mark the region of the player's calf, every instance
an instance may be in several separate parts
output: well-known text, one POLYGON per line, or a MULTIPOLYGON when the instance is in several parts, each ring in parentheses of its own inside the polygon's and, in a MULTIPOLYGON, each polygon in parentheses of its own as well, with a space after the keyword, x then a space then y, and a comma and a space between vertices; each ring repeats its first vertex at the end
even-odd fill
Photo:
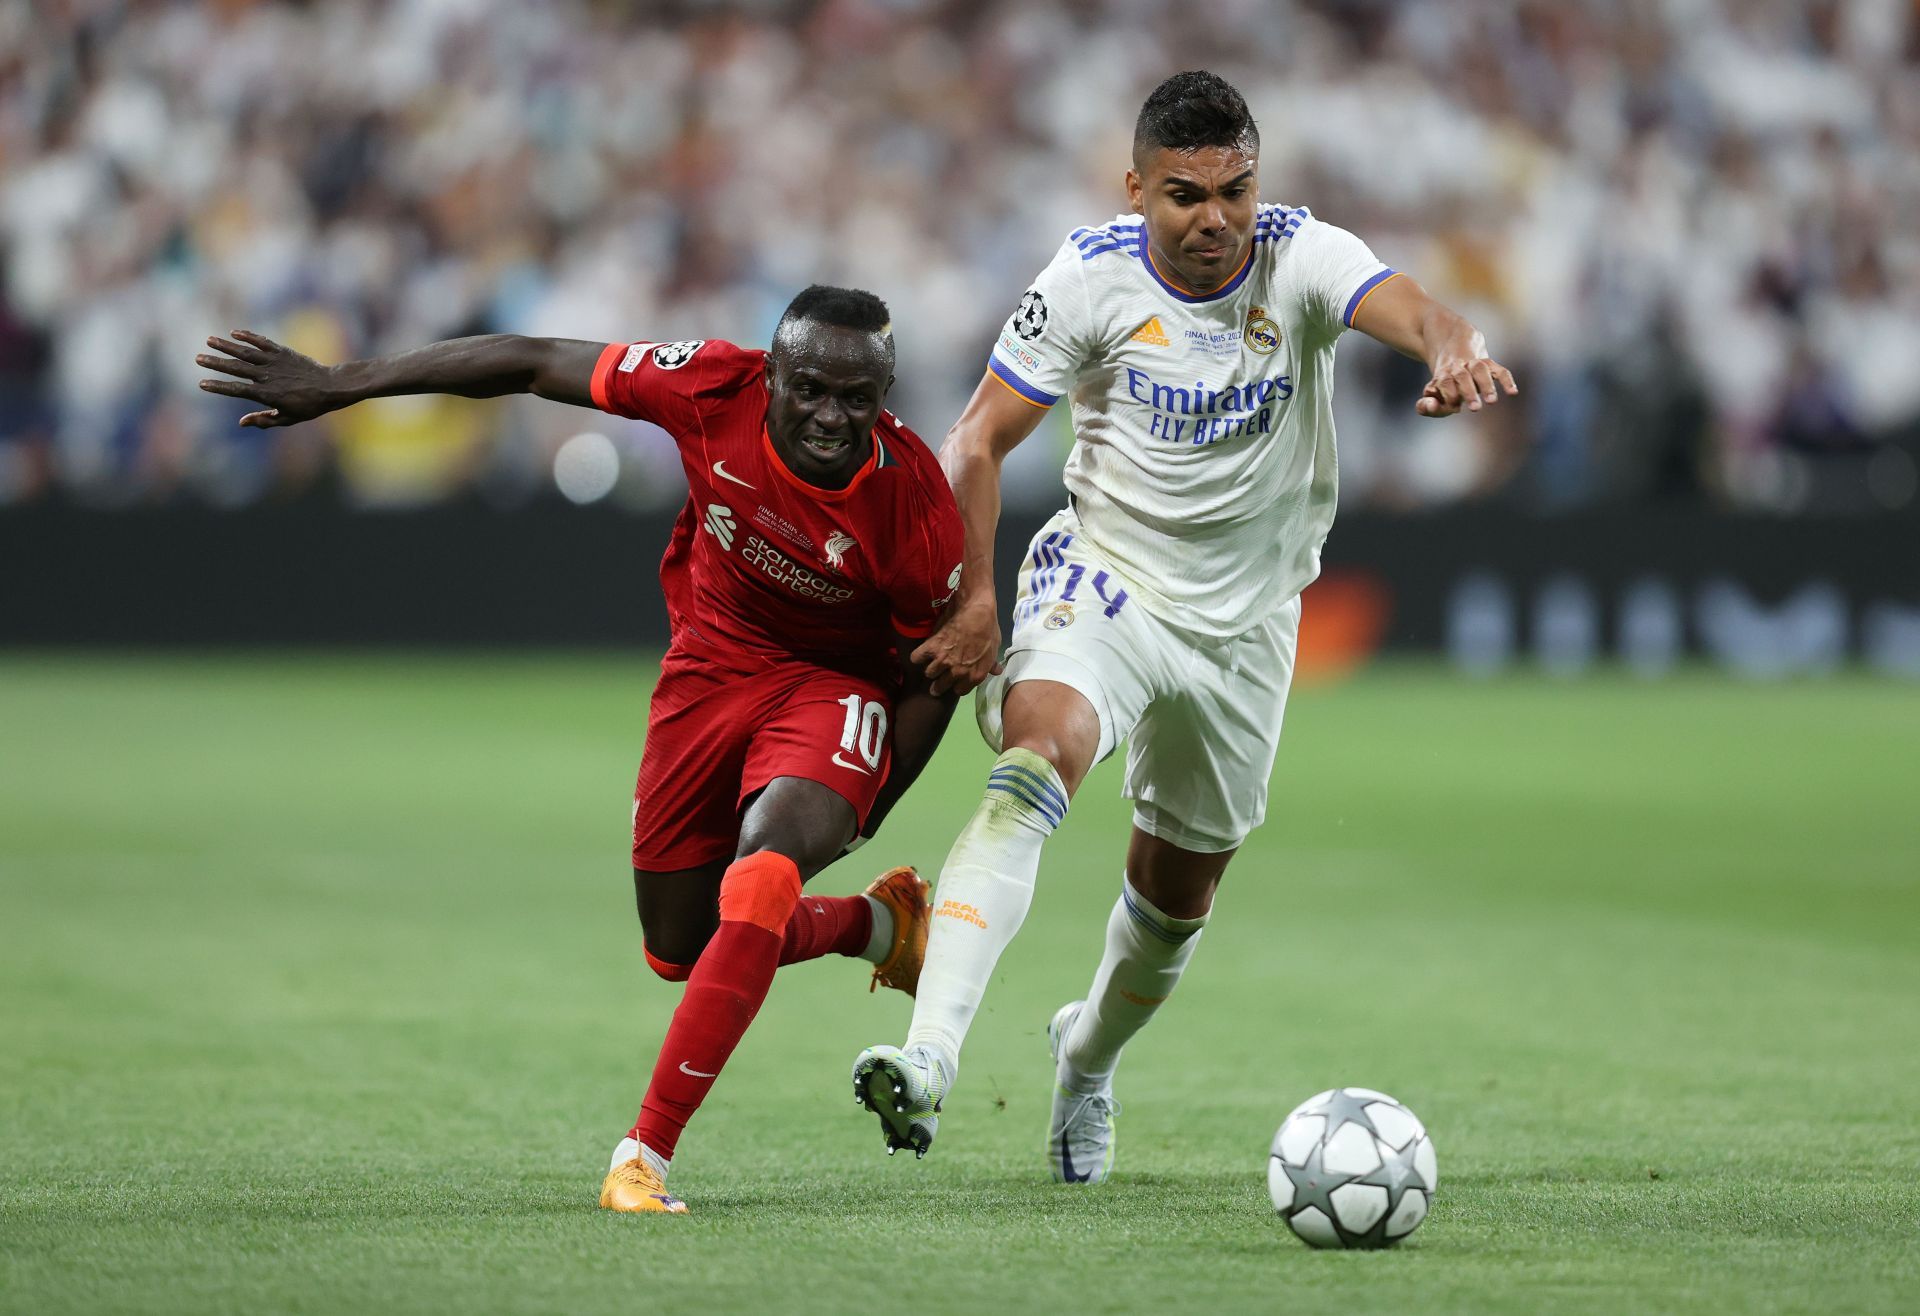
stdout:
POLYGON ((940 1056, 950 1077, 956 1072, 961 1047, 997 961, 1018 930, 1030 906, 1043 844, 1067 815, 1068 791, 1052 764, 1033 751, 1016 747, 1001 753, 991 769, 981 803, 955 843, 942 870, 934 898, 932 927, 906 1046, 929 1048, 940 1056))

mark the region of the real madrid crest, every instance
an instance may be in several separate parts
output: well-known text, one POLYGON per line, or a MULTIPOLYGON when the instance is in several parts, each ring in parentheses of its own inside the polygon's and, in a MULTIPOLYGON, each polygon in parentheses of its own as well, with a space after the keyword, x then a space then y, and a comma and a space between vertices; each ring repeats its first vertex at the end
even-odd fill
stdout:
POLYGON ((1268 316, 1263 308, 1257 305, 1251 308, 1244 332, 1244 341, 1251 350, 1264 355, 1274 353, 1280 344, 1280 334, 1277 324, 1268 316))
POLYGON ((1044 619, 1042 624, 1046 629, 1057 630, 1064 629, 1074 622, 1074 611, 1072 605, 1062 602, 1054 606, 1044 619))

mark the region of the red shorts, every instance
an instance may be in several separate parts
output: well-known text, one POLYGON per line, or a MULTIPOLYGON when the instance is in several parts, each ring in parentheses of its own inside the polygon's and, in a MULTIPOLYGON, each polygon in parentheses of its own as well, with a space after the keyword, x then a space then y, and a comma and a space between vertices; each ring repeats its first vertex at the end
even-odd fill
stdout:
POLYGON ((685 870, 734 856, 745 800, 779 776, 800 777, 823 784, 849 801, 862 827, 890 767, 891 693, 871 680, 799 662, 749 674, 728 670, 689 655, 669 653, 652 697, 648 730, 635 792, 632 860, 634 868, 657 872, 685 870))

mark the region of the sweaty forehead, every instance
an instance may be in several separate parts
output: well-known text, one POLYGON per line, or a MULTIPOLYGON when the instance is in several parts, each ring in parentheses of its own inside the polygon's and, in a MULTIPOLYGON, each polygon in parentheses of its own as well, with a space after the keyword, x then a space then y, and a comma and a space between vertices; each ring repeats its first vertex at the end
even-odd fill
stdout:
POLYGON ((1223 185, 1250 170, 1257 170, 1257 153, 1244 146, 1207 146, 1187 149, 1160 147, 1150 152, 1142 162, 1141 172, 1149 186, 1158 186, 1175 179, 1185 179, 1211 186, 1223 185))
POLYGON ((801 320, 787 322, 776 338, 773 355, 789 371, 806 371, 837 382, 849 383, 861 380, 884 381, 890 372, 890 350, 885 335, 801 320))

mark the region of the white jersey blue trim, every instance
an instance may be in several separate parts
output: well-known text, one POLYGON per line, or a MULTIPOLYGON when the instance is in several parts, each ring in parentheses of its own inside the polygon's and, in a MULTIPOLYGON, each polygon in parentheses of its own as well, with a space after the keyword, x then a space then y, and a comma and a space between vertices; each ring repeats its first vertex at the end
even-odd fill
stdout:
POLYGON ((1128 608, 1151 613, 1196 635, 1226 638, 1261 625, 1319 573, 1319 556, 1337 504, 1337 462, 1331 410, 1334 344, 1392 272, 1353 234, 1314 218, 1304 207, 1270 204, 1255 209, 1240 259, 1214 290, 1193 293, 1150 244, 1143 216, 1124 214, 1072 231, 1020 299, 993 345, 987 373, 1027 405, 1045 409, 1071 397, 1074 444, 1063 476, 1078 514, 1073 548, 1043 535, 1035 545, 1016 623, 1032 626, 1064 602, 1055 627, 1086 625, 1104 603, 1109 619, 1130 593, 1128 608), (1064 560, 1082 546, 1103 565, 1064 560))

